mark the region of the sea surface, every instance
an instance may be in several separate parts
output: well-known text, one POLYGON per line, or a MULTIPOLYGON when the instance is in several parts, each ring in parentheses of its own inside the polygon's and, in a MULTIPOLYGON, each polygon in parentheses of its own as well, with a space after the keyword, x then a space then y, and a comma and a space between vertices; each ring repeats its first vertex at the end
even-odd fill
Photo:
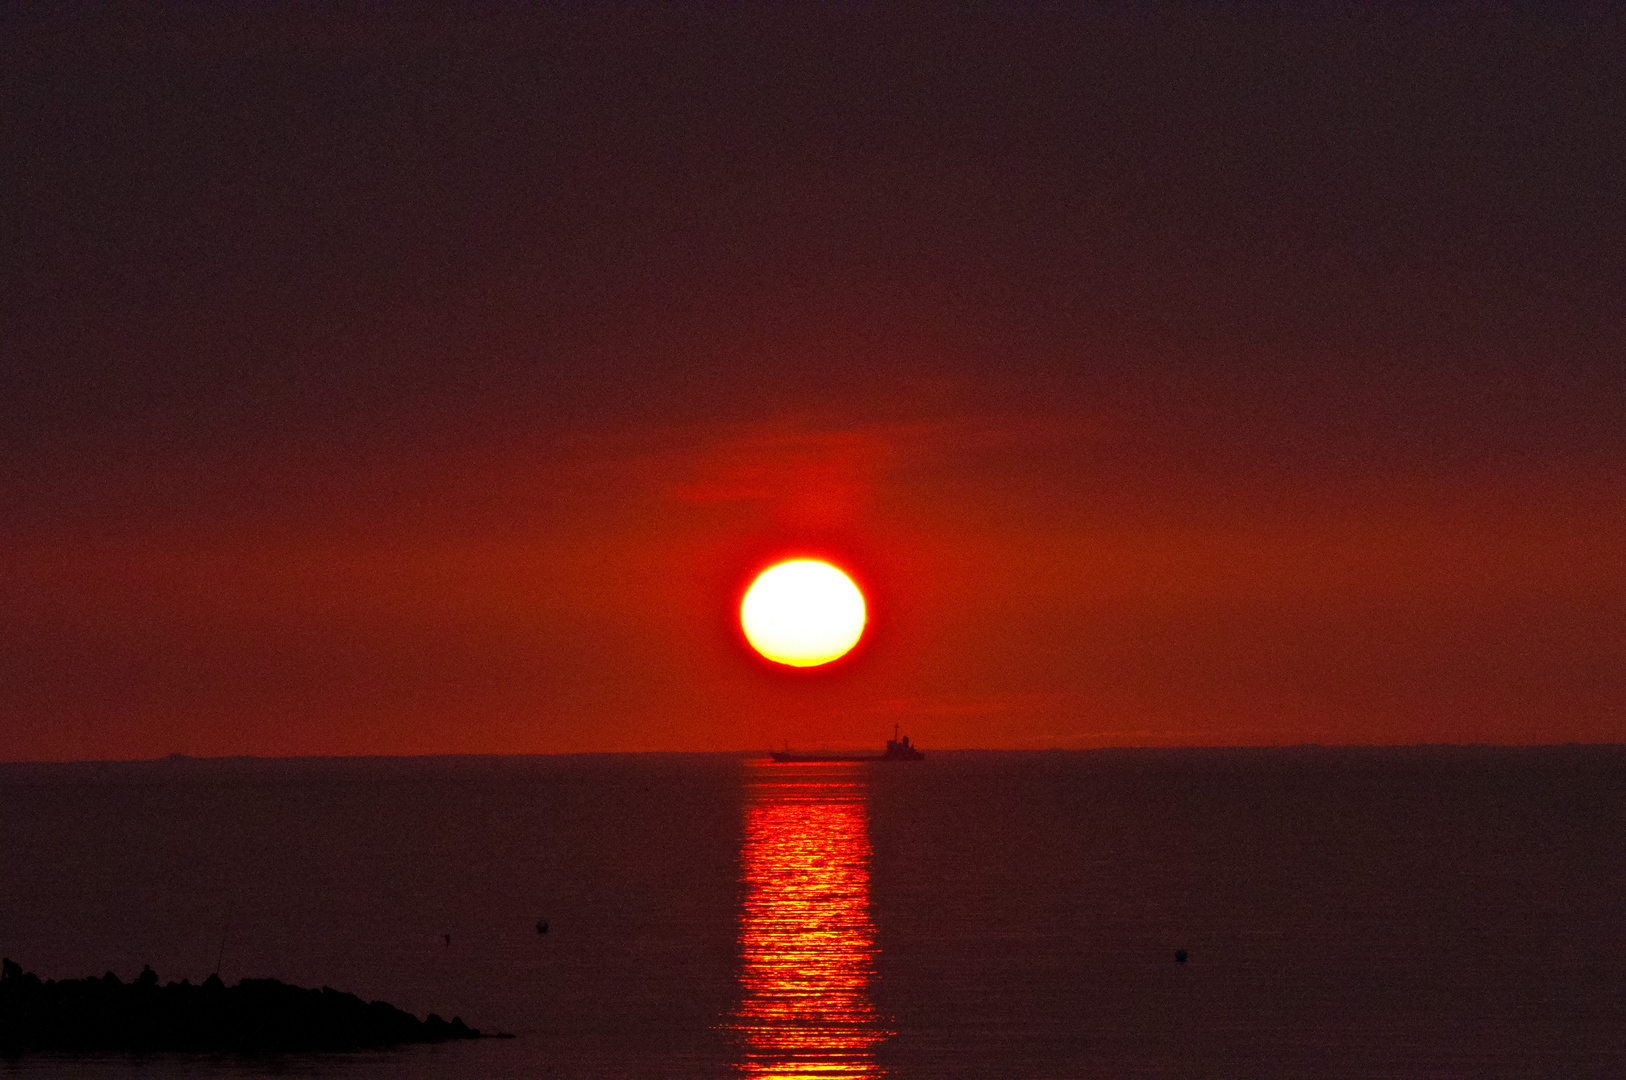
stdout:
POLYGON ((344 990, 518 1037, 369 1053, 250 1058, 121 1055, 0 1059, 0 1076, 649 1077, 1612 1077, 1626 1075, 1626 747, 938 752, 912 764, 781 765, 729 755, 621 755, 505 758, 227 760, 0 766, 0 951, 43 977, 134 976, 149 963, 163 980, 262 977, 344 990))

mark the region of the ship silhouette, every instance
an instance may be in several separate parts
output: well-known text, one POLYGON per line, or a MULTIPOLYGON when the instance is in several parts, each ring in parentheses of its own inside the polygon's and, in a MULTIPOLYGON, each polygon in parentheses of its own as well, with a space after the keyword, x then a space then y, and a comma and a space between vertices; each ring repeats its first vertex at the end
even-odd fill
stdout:
POLYGON ((805 753, 788 750, 769 752, 772 760, 779 763, 880 762, 920 761, 924 759, 924 754, 912 744, 908 736, 898 736, 898 725, 895 725, 894 738, 886 741, 884 754, 840 753, 805 753))

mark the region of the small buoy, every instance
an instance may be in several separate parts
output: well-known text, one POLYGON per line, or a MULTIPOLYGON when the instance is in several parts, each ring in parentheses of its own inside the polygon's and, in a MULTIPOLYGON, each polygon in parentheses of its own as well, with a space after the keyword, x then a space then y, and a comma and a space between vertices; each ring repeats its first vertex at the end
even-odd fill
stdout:
POLYGON ((539 920, 536 924, 536 932, 539 934, 547 934, 550 926, 546 920, 539 920))
POLYGON ((443 935, 446 947, 449 947, 451 939, 449 934, 443 935))
POLYGON ((1175 953, 1175 961, 1182 964, 1186 963, 1189 955, 1185 949, 1178 949, 1175 953))

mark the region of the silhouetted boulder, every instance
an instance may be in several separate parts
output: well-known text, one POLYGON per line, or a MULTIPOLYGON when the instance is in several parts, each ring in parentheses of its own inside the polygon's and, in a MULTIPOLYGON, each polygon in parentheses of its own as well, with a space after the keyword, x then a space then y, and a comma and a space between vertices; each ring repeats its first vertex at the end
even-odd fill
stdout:
POLYGON ((159 986, 156 974, 147 966, 135 981, 126 985, 110 972, 99 978, 43 981, 7 958, 0 965, 0 1052, 11 1054, 23 1051, 201 1051, 258 1053, 342 1050, 482 1037, 479 1030, 468 1028, 459 1017, 449 1023, 433 1013, 424 1021, 383 1001, 363 1002, 359 997, 326 987, 316 990, 287 985, 275 979, 245 979, 229 989, 216 974, 197 987, 186 981, 159 986))

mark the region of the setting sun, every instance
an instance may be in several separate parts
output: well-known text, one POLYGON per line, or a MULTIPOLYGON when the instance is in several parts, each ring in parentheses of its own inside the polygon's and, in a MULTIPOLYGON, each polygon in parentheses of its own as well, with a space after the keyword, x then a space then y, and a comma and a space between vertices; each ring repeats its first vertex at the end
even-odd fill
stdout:
POLYGON ((745 595, 740 612, 742 628, 751 646, 769 660, 795 667, 812 667, 833 661, 848 652, 856 644, 863 631, 866 615, 864 600, 856 585, 843 573, 829 564, 812 560, 796 560, 778 564, 759 575, 745 595))

